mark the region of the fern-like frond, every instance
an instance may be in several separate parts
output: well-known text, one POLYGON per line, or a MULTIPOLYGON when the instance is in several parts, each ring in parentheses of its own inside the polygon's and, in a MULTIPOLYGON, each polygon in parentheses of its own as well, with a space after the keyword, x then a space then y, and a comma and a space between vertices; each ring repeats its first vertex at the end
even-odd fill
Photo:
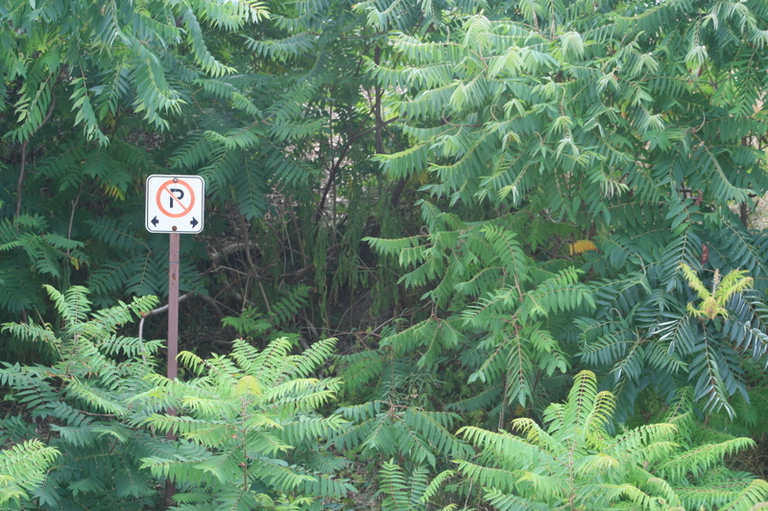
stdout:
POLYGON ((0 504, 6 505, 13 501, 18 502, 29 497, 30 492, 40 484, 57 457, 61 453, 56 448, 48 446, 37 440, 29 440, 0 451, 0 504))

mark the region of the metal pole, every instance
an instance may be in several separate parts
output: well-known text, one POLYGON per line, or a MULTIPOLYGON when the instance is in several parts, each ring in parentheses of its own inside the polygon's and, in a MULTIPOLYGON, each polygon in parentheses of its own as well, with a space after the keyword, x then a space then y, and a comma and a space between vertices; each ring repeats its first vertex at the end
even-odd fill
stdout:
POLYGON ((169 306, 168 313, 168 324, 167 341, 168 345, 167 360, 167 377, 174 380, 178 375, 177 357, 178 353, 178 331, 179 299, 180 233, 170 233, 169 248, 169 276, 168 299, 169 306))
MULTIPOLYGON (((180 233, 169 233, 169 272, 167 350, 167 377, 171 380, 176 379, 178 375, 177 357, 178 353, 178 326, 179 304, 180 246, 180 233)), ((168 478, 165 486, 166 490, 165 497, 167 510, 174 505, 173 497, 176 492, 173 482, 168 478)), ((169 431, 167 437, 171 441, 176 440, 176 435, 169 431)), ((167 410, 168 414, 175 415, 176 411, 172 408, 167 410)))

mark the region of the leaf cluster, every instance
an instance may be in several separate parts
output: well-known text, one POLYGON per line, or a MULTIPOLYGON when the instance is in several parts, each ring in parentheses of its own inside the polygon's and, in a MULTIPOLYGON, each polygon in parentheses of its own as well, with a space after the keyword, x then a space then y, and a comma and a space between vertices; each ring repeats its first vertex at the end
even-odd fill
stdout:
POLYGON ((575 506, 581 509, 751 509, 767 497, 768 486, 765 482, 723 468, 724 457, 753 445, 753 441, 746 438, 731 438, 696 442, 692 436, 696 421, 691 419, 691 402, 684 403, 668 417, 669 422, 649 424, 612 435, 607 431, 615 406, 615 398, 609 391, 598 392, 595 374, 583 370, 577 376, 565 403, 550 405, 544 413, 544 427, 529 419, 515 419, 513 426, 520 436, 505 431, 493 432, 473 427, 465 427, 459 432, 480 450, 475 460, 458 460, 456 470, 465 480, 481 487, 484 500, 498 509, 570 509, 575 506))

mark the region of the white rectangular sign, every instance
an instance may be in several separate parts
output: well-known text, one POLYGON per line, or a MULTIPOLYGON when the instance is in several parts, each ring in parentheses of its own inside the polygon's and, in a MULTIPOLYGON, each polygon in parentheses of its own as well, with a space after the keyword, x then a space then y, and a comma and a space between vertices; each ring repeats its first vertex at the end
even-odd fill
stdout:
POLYGON ((146 181, 146 204, 145 227, 149 232, 158 233, 176 233, 195 234, 203 231, 204 219, 205 183, 202 177, 194 175, 149 175, 146 181))

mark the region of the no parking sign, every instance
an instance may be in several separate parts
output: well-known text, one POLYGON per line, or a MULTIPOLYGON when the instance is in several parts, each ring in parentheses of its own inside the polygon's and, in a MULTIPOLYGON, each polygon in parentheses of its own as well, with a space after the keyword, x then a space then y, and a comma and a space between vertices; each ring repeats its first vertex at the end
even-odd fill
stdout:
POLYGON ((145 228, 152 233, 169 233, 169 275, 168 300, 167 375, 170 380, 178 377, 177 359, 178 347, 179 284, 180 276, 180 234, 196 234, 203 230, 204 222, 205 183, 203 177, 192 175, 150 175, 146 181, 145 212, 145 228))
POLYGON ((194 234, 202 232, 204 224, 205 183, 203 177, 192 175, 150 175, 146 181, 146 205, 145 226, 147 231, 155 233, 169 233, 194 234))

